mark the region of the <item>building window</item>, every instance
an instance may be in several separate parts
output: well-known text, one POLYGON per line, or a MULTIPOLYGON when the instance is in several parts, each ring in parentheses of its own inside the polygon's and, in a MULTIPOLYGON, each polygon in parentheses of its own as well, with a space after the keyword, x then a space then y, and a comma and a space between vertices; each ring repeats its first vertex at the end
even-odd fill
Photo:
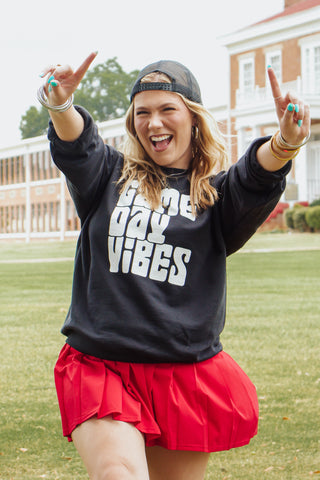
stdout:
POLYGON ((240 60, 239 69, 240 67, 239 78, 239 82, 240 92, 245 95, 249 95, 253 93, 255 86, 254 58, 244 59, 240 60))
POLYGON ((302 75, 303 89, 304 93, 309 94, 320 94, 320 41, 316 44, 307 46, 302 49, 302 75))
MULTIPOLYGON (((273 68, 279 83, 280 85, 282 82, 282 60, 281 51, 271 51, 266 53, 266 72, 269 65, 273 68)), ((267 81, 267 84, 270 88, 270 83, 271 82, 267 81)))

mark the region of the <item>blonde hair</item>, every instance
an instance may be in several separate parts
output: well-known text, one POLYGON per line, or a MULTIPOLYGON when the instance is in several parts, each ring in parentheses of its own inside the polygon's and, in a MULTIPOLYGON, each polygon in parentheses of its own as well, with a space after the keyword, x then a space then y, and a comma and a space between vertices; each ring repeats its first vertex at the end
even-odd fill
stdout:
MULTIPOLYGON (((214 119, 203 105, 190 101, 178 93, 195 119, 197 127, 193 127, 192 144, 193 158, 190 165, 190 200, 193 214, 196 215, 197 211, 205 209, 213 205, 218 197, 217 190, 209 183, 212 176, 227 168, 228 160, 228 154, 225 140, 214 119)), ((137 180, 139 184, 138 190, 146 199, 152 209, 156 209, 161 203, 161 191, 167 184, 167 178, 161 167, 149 158, 137 137, 134 126, 134 99, 126 113, 126 123, 127 137, 122 148, 124 156, 124 165, 121 177, 118 182, 122 184, 121 191, 125 190, 133 180, 137 180)), ((164 74, 156 72, 145 76, 140 82, 156 82, 171 83, 170 78, 164 74)))

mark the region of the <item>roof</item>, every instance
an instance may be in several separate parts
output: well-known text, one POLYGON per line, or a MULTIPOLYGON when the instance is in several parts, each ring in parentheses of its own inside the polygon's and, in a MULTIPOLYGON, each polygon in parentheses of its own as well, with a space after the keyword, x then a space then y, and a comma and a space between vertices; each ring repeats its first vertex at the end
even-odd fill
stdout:
POLYGON ((279 18, 294 14, 300 12, 307 10, 308 10, 317 6, 320 6, 320 0, 301 0, 301 1, 286 8, 281 12, 261 21, 256 23, 257 24, 265 23, 273 20, 279 18))

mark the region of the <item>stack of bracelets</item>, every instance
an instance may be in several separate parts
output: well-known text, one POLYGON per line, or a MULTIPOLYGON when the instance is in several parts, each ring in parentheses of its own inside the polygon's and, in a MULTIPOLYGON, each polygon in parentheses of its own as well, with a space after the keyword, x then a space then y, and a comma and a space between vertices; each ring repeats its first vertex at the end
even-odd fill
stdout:
POLYGON ((44 87, 42 86, 38 89, 37 94, 38 101, 41 103, 42 107, 43 106, 49 110, 60 113, 64 112, 70 108, 73 104, 74 95, 72 94, 71 96, 64 104, 55 106, 54 105, 50 105, 44 91, 44 87))
POLYGON ((280 131, 277 131, 272 137, 269 146, 271 154, 277 159, 286 162, 296 157, 299 152, 300 148, 306 144, 310 138, 310 130, 308 135, 301 144, 297 145, 293 145, 286 142, 283 138, 280 131), (283 157, 279 156, 281 152, 290 153, 292 154, 288 157, 283 157))

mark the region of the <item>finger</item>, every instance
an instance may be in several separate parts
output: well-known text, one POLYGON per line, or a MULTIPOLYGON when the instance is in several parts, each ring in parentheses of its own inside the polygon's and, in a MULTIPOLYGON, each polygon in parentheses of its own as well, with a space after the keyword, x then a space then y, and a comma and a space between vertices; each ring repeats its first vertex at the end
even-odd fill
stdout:
POLYGON ((94 52, 90 54, 80 66, 74 73, 74 77, 77 83, 81 83, 80 82, 89 68, 92 62, 95 58, 97 56, 98 52, 94 52))
POLYGON ((49 76, 48 82, 49 86, 48 87, 48 92, 50 92, 54 89, 52 88, 57 89, 60 85, 60 84, 52 74, 50 78, 49 76))
POLYGON ((302 124, 304 119, 305 113, 305 106, 303 102, 299 101, 298 100, 295 104, 295 119, 299 127, 301 127, 302 124))
POLYGON ((299 100, 296 96, 289 92, 287 96, 289 100, 290 100, 287 106, 288 110, 293 113, 293 121, 297 123, 299 127, 302 125, 304 117, 305 111, 305 105, 303 101, 299 100))
POLYGON ((59 78, 66 78, 69 74, 70 76, 73 72, 72 68, 68 65, 63 66, 59 64, 55 64, 57 65, 52 65, 48 66, 44 69, 43 70, 40 75, 41 78, 47 77, 47 81, 52 76, 59 76, 59 78))
POLYGON ((289 103, 284 113, 283 118, 284 123, 288 126, 292 126, 293 125, 294 109, 294 104, 290 103, 289 103))
POLYGON ((310 128, 310 122, 311 124, 310 115, 310 109, 309 105, 303 104, 302 105, 299 112, 299 117, 297 121, 298 126, 301 127, 302 133, 306 136, 308 135, 310 128))
POLYGON ((55 66, 53 65, 49 65, 45 67, 39 75, 42 79, 43 78, 49 74, 49 73, 52 74, 53 70, 54 72, 55 66))
POLYGON ((282 95, 280 87, 276 76, 272 67, 268 67, 268 75, 272 93, 274 100, 282 99, 282 95))

